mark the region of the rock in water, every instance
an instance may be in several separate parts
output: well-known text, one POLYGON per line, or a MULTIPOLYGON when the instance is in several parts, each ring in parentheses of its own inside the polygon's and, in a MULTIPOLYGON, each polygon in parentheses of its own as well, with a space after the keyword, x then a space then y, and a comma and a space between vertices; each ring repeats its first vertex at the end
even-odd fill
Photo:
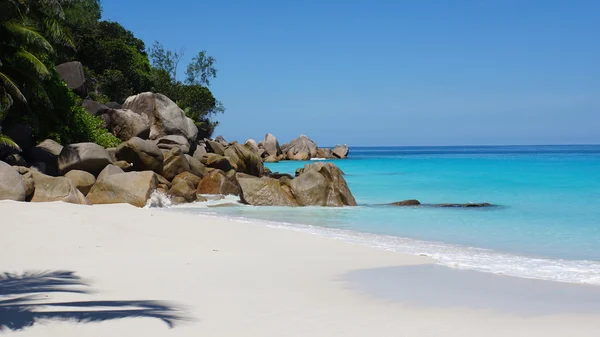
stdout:
POLYGON ((307 206, 311 205, 320 206, 356 206, 357 204, 343 176, 343 172, 338 167, 331 163, 317 163, 306 165, 300 175, 292 180, 290 184, 294 195, 300 205, 307 206))
POLYGON ((64 174, 71 170, 82 170, 97 175, 108 165, 112 162, 112 160, 108 151, 102 147, 94 143, 78 143, 64 146, 58 158, 58 166, 61 173, 64 174))
POLYGON ((95 184, 96 180, 94 176, 90 173, 84 171, 76 170, 71 170, 64 176, 73 182, 77 188, 84 196, 87 195, 93 185, 95 184))
POLYGON ((416 199, 412 199, 410 200, 405 200, 391 203, 390 205, 397 206, 417 206, 422 204, 417 200, 416 199))
POLYGON ((182 172, 173 179, 172 183, 173 185, 177 184, 178 181, 183 180, 192 183, 192 186, 195 190, 203 179, 189 172, 182 172))
POLYGON ((149 138, 153 140, 169 135, 180 135, 185 137, 190 144, 197 142, 198 129, 192 120, 186 116, 183 110, 177 106, 178 105, 164 95, 157 93, 145 92, 128 98, 123 105, 123 109, 128 109, 140 114, 146 114, 150 123, 150 131, 149 138))
POLYGON ((56 70, 60 78, 66 82, 68 87, 78 94, 80 97, 84 98, 88 96, 87 90, 85 84, 85 77, 83 67, 81 63, 77 61, 70 62, 64 63, 56 66, 56 70))
POLYGON ((269 133, 267 133, 263 141, 263 147, 265 151, 266 156, 273 156, 274 158, 278 158, 281 154, 282 156, 282 151, 278 141, 275 136, 269 133))
POLYGON ((118 160, 122 160, 133 164, 133 169, 136 171, 140 171, 151 170, 161 175, 164 161, 164 156, 162 152, 154 142, 142 139, 137 137, 134 137, 129 140, 120 144, 116 151, 115 155, 118 160))
POLYGON ((4 162, 0 161, 0 200, 4 200, 25 201, 27 196, 26 191, 26 187, 18 171, 13 167, 9 165, 4 162))
POLYGON ((174 202, 174 203, 179 204, 185 202, 189 203, 196 201, 196 190, 194 187, 192 182, 182 179, 178 180, 173 182, 172 186, 167 193, 168 197, 169 195, 174 202))
POLYGON ((347 145, 336 145, 332 151, 332 154, 336 157, 342 159, 343 159, 347 158, 349 151, 349 149, 347 145))
POLYGON ((259 206, 300 206, 293 195, 290 187, 285 180, 282 180, 265 177, 260 178, 249 175, 237 173, 237 178, 241 189, 240 197, 242 202, 250 205, 259 206))
POLYGON ((158 183, 158 177, 153 171, 145 171, 143 172, 132 172, 116 174, 108 176, 103 179, 98 181, 92 188, 88 194, 87 198, 93 204, 103 204, 126 203, 139 207, 144 207, 152 192, 156 190, 158 183))
POLYGON ((243 173, 249 174, 258 177, 263 175, 264 171, 264 166, 262 161, 260 157, 253 152, 248 148, 239 144, 235 143, 228 146, 225 151, 225 156, 230 158, 230 161, 237 167, 237 171, 243 173))
POLYGON ((308 160, 317 156, 317 146, 315 142, 311 140, 305 135, 301 135, 301 136, 291 142, 287 148, 286 146, 286 155, 288 160, 308 160))
POLYGON ((76 185, 70 180, 64 177, 51 177, 35 171, 31 171, 34 181, 34 193, 31 202, 46 202, 61 201, 69 203, 86 205, 89 204, 84 195, 78 190, 76 185))

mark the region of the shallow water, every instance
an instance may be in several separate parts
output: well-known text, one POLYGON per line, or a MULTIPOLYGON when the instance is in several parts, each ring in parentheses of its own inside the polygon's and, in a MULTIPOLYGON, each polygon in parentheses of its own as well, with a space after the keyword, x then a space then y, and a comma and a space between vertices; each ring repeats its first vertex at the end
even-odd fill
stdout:
MULTIPOLYGON (((274 224, 403 252, 433 256, 442 265, 525 277, 567 282, 600 284, 600 177, 600 146, 436 147, 405 147, 351 148, 350 159, 334 161, 347 174, 346 179, 360 206, 353 208, 304 208, 252 207, 208 208, 203 205, 185 206, 184 210, 240 218, 269 220, 274 224), (489 202, 501 207, 480 209, 397 207, 382 205, 406 199, 417 199, 424 203, 450 203, 489 202)), ((267 165, 271 170, 291 173, 308 162, 283 162, 267 165)))

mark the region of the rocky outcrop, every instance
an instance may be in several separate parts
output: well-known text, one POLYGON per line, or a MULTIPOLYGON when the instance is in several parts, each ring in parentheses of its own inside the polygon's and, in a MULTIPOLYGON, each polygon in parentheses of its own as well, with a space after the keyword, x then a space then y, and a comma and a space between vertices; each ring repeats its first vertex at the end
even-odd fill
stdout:
POLYGON ((325 148, 318 148, 317 151, 317 158, 330 159, 333 157, 333 154, 331 149, 325 148))
POLYGON ((294 179, 290 183, 294 195, 300 205, 333 206, 356 206, 357 204, 343 176, 344 174, 338 167, 331 163, 317 163, 306 165, 300 175, 294 179))
POLYGON ((115 157, 119 160, 122 160, 127 162, 133 164, 133 170, 140 171, 151 170, 161 175, 164 161, 164 156, 162 152, 154 142, 135 137, 127 141, 120 144, 115 153, 115 157))
POLYGON ((47 139, 42 142, 33 148, 29 151, 29 155, 32 167, 45 174, 53 176, 57 176, 59 174, 58 169, 58 158, 63 148, 63 146, 51 139, 47 139))
POLYGON ((83 67, 81 63, 77 61, 70 62, 64 63, 56 66, 56 70, 60 78, 66 82, 69 89, 71 89, 81 97, 84 98, 88 95, 85 83, 85 77, 83 67))
POLYGON ((87 195, 90 190, 96 181, 95 177, 90 173, 84 171, 76 170, 72 170, 65 174, 65 178, 71 180, 76 187, 84 196, 87 195))
POLYGON ((213 170, 204 177, 200 183, 197 189, 197 194, 210 194, 233 195, 240 195, 240 189, 238 184, 235 178, 235 171, 231 171, 227 174, 220 170, 213 170))
POLYGON ((184 180, 191 183, 194 189, 195 190, 198 186, 202 180, 202 178, 195 175, 189 172, 183 172, 175 177, 172 182, 172 186, 173 185, 177 184, 180 180, 184 180))
POLYGON ((60 172, 64 174, 71 170, 82 170, 96 175, 102 171, 106 166, 112 162, 110 155, 106 149, 94 143, 80 143, 64 146, 58 158, 58 167, 60 172))
POLYGON ((169 135, 160 138, 156 140, 156 144, 160 149, 169 150, 176 147, 180 149, 184 154, 188 154, 190 151, 190 144, 186 138, 180 135, 169 135))
POLYGON ((223 136, 220 135, 215 138, 215 141, 219 143, 223 146, 227 146, 229 143, 225 140, 223 136))
POLYGON ((180 108, 174 102, 164 95, 156 93, 145 92, 128 98, 123 105, 123 108, 131 110, 137 113, 146 115, 150 123, 150 131, 149 138, 153 140, 169 135, 180 135, 185 137, 191 145, 197 141, 198 130, 193 121, 185 115, 184 111, 180 108))
POLYGON ((26 188, 20 175, 18 171, 13 167, 9 165, 4 162, 0 161, 0 200, 4 200, 25 201, 27 196, 26 192, 26 188))
POLYGON ((76 185, 70 180, 64 177, 51 177, 35 171, 31 171, 34 182, 34 192, 30 202, 48 202, 61 201, 69 203, 88 205, 89 204, 84 195, 78 190, 76 185))
POLYGON ((251 150, 254 153, 260 156, 259 153, 259 149, 258 145, 254 139, 249 139, 244 143, 244 147, 245 146, 251 150))
POLYGON ((153 171, 145 171, 143 172, 135 172, 121 173, 108 176, 101 180, 98 180, 87 195, 87 199, 93 204, 103 204, 126 203, 139 207, 143 207, 151 195, 158 185, 158 177, 153 171))
POLYGON ((264 167, 261 158, 253 152, 249 148, 237 143, 233 143, 225 149, 225 156, 229 158, 231 163, 236 167, 238 172, 244 173, 259 177, 263 175, 264 171, 264 167))
POLYGON ((225 146, 223 145, 219 142, 211 140, 205 140, 206 147, 208 152, 211 153, 217 154, 223 156, 225 151, 225 146))
POLYGON ((207 174, 206 167, 202 164, 200 160, 199 160, 194 157, 187 155, 185 155, 190 167, 190 172, 195 175, 201 178, 202 178, 207 174))
POLYGON ((405 200, 391 203, 390 205, 397 206, 418 206, 422 204, 417 200, 415 199, 411 199, 409 200, 405 200))
POLYGON ((177 204, 194 202, 197 199, 196 190, 194 187, 192 182, 182 179, 173 182, 172 187, 168 190, 167 194, 171 199, 173 203, 177 204))
POLYGON ((494 207, 494 205, 489 203, 467 203, 463 204, 457 203, 453 203, 431 204, 423 204, 417 200, 413 199, 409 200, 406 200, 392 203, 387 205, 396 206, 417 206, 426 207, 449 208, 475 208, 490 207, 494 207))
POLYGON ((224 156, 213 153, 207 153, 200 159, 201 163, 207 167, 221 170, 227 172, 236 168, 232 163, 229 158, 224 156))
POLYGON ((256 206, 299 206, 299 205, 292 192, 289 184, 289 180, 266 177, 259 178, 249 175, 238 173, 237 178, 240 188, 240 198, 243 203, 256 206))
POLYGON ((106 127, 113 135, 125 142, 133 137, 138 137, 144 139, 148 139, 150 135, 150 121, 147 115, 137 113, 131 110, 125 109, 107 109, 101 116, 106 122, 106 127))
POLYGON ((199 160, 201 160, 202 156, 207 153, 208 153, 206 145, 204 141, 200 141, 202 142, 198 142, 197 146, 193 154, 193 157, 199 160))
POLYGON ((333 148, 332 152, 333 156, 337 157, 338 158, 343 159, 347 158, 349 151, 349 149, 347 145, 337 145, 333 148))
POLYGON ((268 157, 270 156, 274 158, 278 159, 283 153, 280 146, 278 141, 275 136, 270 133, 267 133, 264 138, 263 142, 263 147, 265 151, 263 155, 263 156, 268 157))
POLYGON ((98 176, 96 180, 98 182, 105 179, 110 176, 118 174, 125 173, 122 169, 118 167, 111 164, 105 167, 98 176))
POLYGON ((164 156, 164 163, 162 172, 162 176, 166 178, 167 180, 172 181, 174 177, 181 173, 190 171, 190 167, 186 157, 179 148, 174 148, 167 152, 164 156))
POLYGON ((301 136, 291 142, 289 146, 286 149, 286 156, 288 160, 308 160, 317 156, 317 146, 315 142, 311 140, 305 135, 301 135, 301 136))

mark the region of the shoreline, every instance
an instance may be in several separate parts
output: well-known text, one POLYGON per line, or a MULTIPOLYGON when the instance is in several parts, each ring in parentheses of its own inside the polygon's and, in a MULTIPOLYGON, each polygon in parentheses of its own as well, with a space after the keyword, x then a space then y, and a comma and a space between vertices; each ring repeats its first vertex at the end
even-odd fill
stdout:
MULTIPOLYGON (((59 320, 44 317, 57 312, 72 312, 62 307, 42 306, 34 311, 35 322, 18 330, 20 336, 77 336, 142 334, 146 336, 242 336, 367 336, 424 336, 565 336, 575 330, 578 336, 595 336, 600 326, 596 312, 553 314, 523 317, 516 313, 506 313, 476 308, 448 308, 403 302, 391 298, 380 298, 359 290, 346 277, 351 273, 382 268, 433 265, 428 258, 401 254, 292 231, 204 216, 140 209, 127 205, 102 205, 86 206, 57 203, 30 204, 0 201, 2 246, 9 254, 0 255, 0 272, 52 271, 61 270, 71 271, 82 277, 91 289, 89 293, 39 292, 40 302, 75 306, 71 310, 95 317, 97 310, 114 309, 117 304, 150 305, 143 301, 166 301, 162 308, 172 315, 174 327, 169 329, 155 309, 142 309, 138 316, 113 317, 89 322, 75 318, 59 320), (80 303, 102 303, 103 308, 83 307, 80 303)), ((410 292, 412 287, 398 286, 395 291, 410 292)), ((443 277, 434 280, 442 285, 447 280, 443 277)), ((432 295, 439 294, 438 290, 431 288, 432 295)), ((123 316, 123 310, 114 310, 123 316)))
MULTIPOLYGON (((256 218, 242 214, 220 214, 216 210, 212 215, 201 212, 194 212, 200 205, 205 206, 207 202, 200 202, 181 205, 174 205, 168 208, 156 209, 165 211, 212 217, 245 223, 251 223, 300 232, 386 251, 429 258, 437 265, 452 269, 479 272, 492 275, 513 277, 522 279, 554 282, 564 284, 600 286, 600 263, 592 260, 579 260, 561 259, 543 256, 536 256, 463 245, 438 241, 432 241, 392 235, 372 233, 358 230, 330 227, 323 227, 316 225, 277 220, 267 220, 256 218), (569 273, 559 271, 568 269, 569 273), (521 266, 529 266, 523 270, 521 266)), ((344 211, 344 208, 337 209, 318 208, 314 209, 323 212, 335 212, 344 211)), ((222 200, 225 204, 233 202, 233 195, 230 199, 222 200)), ((240 205, 235 207, 257 207, 249 205, 240 205)), ((218 205, 220 199, 212 202, 218 205)))

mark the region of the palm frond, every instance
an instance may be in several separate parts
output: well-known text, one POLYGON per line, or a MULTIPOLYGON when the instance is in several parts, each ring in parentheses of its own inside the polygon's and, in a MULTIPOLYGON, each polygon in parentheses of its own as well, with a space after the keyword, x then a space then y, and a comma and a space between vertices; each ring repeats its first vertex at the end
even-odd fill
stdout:
POLYGON ((23 49, 20 49, 16 54, 16 56, 21 58, 29 62, 40 76, 45 76, 49 75, 49 71, 42 61, 38 59, 35 55, 23 49))
POLYGON ((14 142, 11 138, 5 135, 0 133, 0 146, 7 147, 16 150, 21 151, 21 149, 18 145, 18 144, 14 142))
POLYGON ((65 30, 58 20, 47 16, 44 20, 45 31, 46 31, 52 41, 56 43, 59 43, 71 48, 75 48, 72 38, 67 30, 65 30))
POLYGON ((15 82, 9 77, 5 74, 1 72, 0 73, 0 86, 4 87, 6 91, 11 97, 12 98, 16 99, 26 104, 27 100, 15 82))
POLYGON ((50 53, 54 51, 52 46, 46 39, 46 38, 33 28, 29 26, 15 22, 8 22, 3 24, 4 28, 11 34, 20 38, 28 45, 34 45, 41 48, 50 53))

